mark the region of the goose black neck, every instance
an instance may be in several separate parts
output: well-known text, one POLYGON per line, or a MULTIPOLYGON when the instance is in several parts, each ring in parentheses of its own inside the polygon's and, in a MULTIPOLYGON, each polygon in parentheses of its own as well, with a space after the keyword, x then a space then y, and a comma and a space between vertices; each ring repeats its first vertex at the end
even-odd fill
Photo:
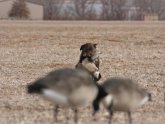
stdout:
POLYGON ((108 94, 101 85, 100 85, 96 83, 96 85, 98 88, 98 93, 96 98, 93 102, 93 108, 95 114, 100 108, 99 109, 99 104, 102 99, 108 95, 108 94))

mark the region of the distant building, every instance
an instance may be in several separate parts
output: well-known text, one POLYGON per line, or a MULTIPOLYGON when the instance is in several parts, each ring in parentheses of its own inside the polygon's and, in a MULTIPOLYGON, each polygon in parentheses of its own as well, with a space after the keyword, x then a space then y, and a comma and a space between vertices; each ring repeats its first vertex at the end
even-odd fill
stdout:
POLYGON ((154 21, 159 20, 159 18, 158 14, 145 14, 144 16, 144 20, 147 21, 154 21))
MULTIPOLYGON (((29 19, 36 20, 42 20, 43 18, 43 5, 41 3, 37 2, 32 2, 35 0, 31 1, 33 0, 29 1, 31 0, 26 0, 26 4, 28 8, 30 13, 29 18, 29 19)), ((8 17, 9 12, 11 9, 14 1, 17 1, 15 0, 0 0, 0 19, 9 19, 9 15, 8 17)))

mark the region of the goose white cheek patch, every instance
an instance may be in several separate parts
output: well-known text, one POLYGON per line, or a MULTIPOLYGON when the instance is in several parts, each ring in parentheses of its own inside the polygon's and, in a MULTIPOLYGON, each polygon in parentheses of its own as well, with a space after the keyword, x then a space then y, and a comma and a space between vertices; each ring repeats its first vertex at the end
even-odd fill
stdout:
POLYGON ((106 107, 110 105, 112 101, 113 98, 112 95, 110 95, 106 96, 103 100, 103 105, 106 107))
POLYGON ((68 101, 67 97, 53 90, 49 89, 44 89, 42 90, 44 97, 45 97, 54 102, 58 104, 62 104, 66 105, 68 102, 68 101))

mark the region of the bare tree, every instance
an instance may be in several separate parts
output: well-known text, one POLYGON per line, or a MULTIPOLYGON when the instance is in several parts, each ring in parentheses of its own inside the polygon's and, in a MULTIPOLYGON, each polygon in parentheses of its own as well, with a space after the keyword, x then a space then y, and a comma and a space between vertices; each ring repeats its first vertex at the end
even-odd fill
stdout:
POLYGON ((135 0, 135 5, 138 9, 139 17, 142 19, 144 19, 144 15, 145 13, 153 15, 151 14, 157 14, 160 18, 161 14, 163 14, 165 11, 165 5, 163 4, 163 0, 135 0))
POLYGON ((59 19, 60 13, 60 11, 64 2, 64 0, 45 0, 44 6, 45 4, 44 13, 44 18, 50 20, 55 19, 59 19))
POLYGON ((23 19, 27 19, 28 18, 30 13, 26 5, 25 0, 17 0, 13 3, 12 8, 9 13, 9 17, 13 17, 23 19))
POLYGON ((163 4, 163 0, 148 0, 148 10, 147 8, 148 12, 148 13, 152 14, 156 14, 160 17, 163 12, 164 14, 165 10, 165 5, 163 4))
POLYGON ((112 16, 112 15, 111 11, 113 7, 111 3, 111 0, 101 0, 102 8, 101 18, 108 20, 110 20, 112 16))
POLYGON ((114 7, 113 11, 113 15, 115 15, 114 19, 121 20, 125 19, 125 13, 126 15, 125 10, 127 8, 124 8, 126 1, 127 0, 112 0, 113 3, 112 3, 114 7))
POLYGON ((73 6, 68 5, 64 8, 63 12, 62 19, 67 20, 75 20, 76 19, 75 16, 75 8, 74 10, 73 6))
POLYGON ((126 0, 101 0, 102 8, 102 14, 101 14, 103 19, 110 20, 123 20, 125 17, 125 11, 124 6, 126 2, 126 0))
POLYGON ((93 16, 95 16, 95 12, 94 7, 95 0, 89 0, 91 1, 87 0, 73 0, 73 3, 75 8, 75 12, 78 17, 78 19, 89 19, 93 16))
POLYGON ((148 5, 146 0, 135 0, 134 2, 135 6, 137 9, 137 19, 139 20, 143 20, 144 19, 144 15, 147 10, 148 6, 147 8, 148 5))

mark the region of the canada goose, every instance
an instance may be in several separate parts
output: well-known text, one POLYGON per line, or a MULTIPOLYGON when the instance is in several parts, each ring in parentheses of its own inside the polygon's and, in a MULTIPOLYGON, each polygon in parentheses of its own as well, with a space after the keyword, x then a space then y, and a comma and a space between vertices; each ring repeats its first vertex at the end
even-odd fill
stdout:
MULTIPOLYGON (((107 80, 102 84, 102 86, 107 94, 108 93, 108 95, 107 95, 103 98, 102 102, 105 107, 109 112, 109 124, 111 124, 111 122, 114 110, 115 111, 121 111, 126 112, 128 113, 129 123, 130 124, 132 124, 131 113, 131 112, 145 103, 145 102, 150 101, 151 101, 151 94, 146 92, 145 90, 141 88, 131 80, 130 79, 120 78, 112 78, 107 80)), ((95 112, 99 109, 98 108, 94 110, 96 111, 95 112)))
POLYGON ((77 113, 77 107, 83 105, 88 105, 93 102, 96 97, 97 93, 98 93, 98 89, 95 83, 86 71, 83 71, 78 69, 74 69, 64 68, 65 69, 61 69, 50 72, 48 75, 44 77, 39 79, 27 86, 28 93, 35 93, 43 95, 46 98, 61 106, 71 107, 71 108, 75 110, 74 122, 76 123, 78 122, 77 113))
POLYGON ((99 70, 93 62, 90 62, 86 57, 82 62, 77 64, 76 67, 76 68, 86 70, 88 73, 89 71, 89 74, 93 77, 95 81, 97 81, 101 78, 101 74, 100 74, 99 70))

